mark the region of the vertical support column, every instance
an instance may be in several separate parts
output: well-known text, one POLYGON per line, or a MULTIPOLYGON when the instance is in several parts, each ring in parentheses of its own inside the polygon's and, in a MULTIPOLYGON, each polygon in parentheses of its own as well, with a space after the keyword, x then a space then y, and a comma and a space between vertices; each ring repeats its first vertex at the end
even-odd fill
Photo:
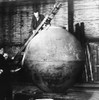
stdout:
MULTIPOLYGON (((21 45, 23 41, 22 34, 22 33, 23 21, 24 23, 23 18, 23 11, 20 11, 20 16, 19 14, 20 20, 20 43, 21 45)), ((20 10, 22 10, 21 7, 20 10)))
POLYGON ((5 2, 2 2, 1 5, 0 9, 1 9, 0 13, 1 19, 1 31, 2 37, 1 36, 2 39, 2 43, 1 41, 0 45, 3 45, 4 47, 5 41, 5 20, 6 12, 5 14, 6 10, 5 12, 6 5, 5 2))
POLYGON ((68 31, 71 33, 75 32, 74 31, 73 22, 74 24, 74 17, 73 19, 74 15, 74 0, 68 0, 68 31))

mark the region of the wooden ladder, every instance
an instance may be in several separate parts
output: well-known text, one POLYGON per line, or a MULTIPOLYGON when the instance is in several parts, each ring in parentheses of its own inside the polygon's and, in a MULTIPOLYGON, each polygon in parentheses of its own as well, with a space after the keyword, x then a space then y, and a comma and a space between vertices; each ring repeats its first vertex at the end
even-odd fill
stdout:
POLYGON ((41 23, 40 24, 35 31, 35 33, 33 33, 23 46, 22 46, 20 50, 14 57, 14 61, 17 61, 18 64, 22 59, 23 56, 21 54, 26 48, 27 46, 34 37, 38 34, 40 30, 44 29, 48 24, 50 24, 51 21, 57 13, 60 8, 62 4, 58 2, 54 5, 54 7, 51 11, 50 13, 49 11, 49 14, 45 16, 45 17, 41 23), (20 56, 22 57, 17 57, 20 56))

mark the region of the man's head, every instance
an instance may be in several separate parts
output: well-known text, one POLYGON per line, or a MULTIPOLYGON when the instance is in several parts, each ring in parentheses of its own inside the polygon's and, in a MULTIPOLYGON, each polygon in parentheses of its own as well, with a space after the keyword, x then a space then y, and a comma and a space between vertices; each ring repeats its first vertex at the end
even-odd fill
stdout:
POLYGON ((39 11, 37 7, 36 6, 33 10, 35 17, 39 17, 39 11))
POLYGON ((34 12, 34 15, 37 19, 39 16, 39 12, 34 12))
POLYGON ((4 53, 4 55, 3 55, 5 59, 8 59, 8 53, 4 53))

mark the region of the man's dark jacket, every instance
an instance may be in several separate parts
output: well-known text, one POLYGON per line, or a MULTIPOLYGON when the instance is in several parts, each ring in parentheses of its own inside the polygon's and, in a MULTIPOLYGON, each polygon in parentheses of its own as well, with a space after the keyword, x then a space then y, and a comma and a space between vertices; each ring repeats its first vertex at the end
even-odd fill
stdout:
POLYGON ((39 17, 39 18, 38 22, 36 18, 33 14, 31 26, 31 30, 36 30, 36 29, 40 24, 44 18, 44 15, 40 14, 39 17))

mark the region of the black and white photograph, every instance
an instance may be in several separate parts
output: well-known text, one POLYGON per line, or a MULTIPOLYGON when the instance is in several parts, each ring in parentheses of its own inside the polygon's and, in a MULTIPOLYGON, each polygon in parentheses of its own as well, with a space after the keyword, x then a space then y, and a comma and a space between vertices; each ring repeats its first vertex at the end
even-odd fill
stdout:
POLYGON ((0 100, 99 100, 99 0, 0 0, 0 100))

